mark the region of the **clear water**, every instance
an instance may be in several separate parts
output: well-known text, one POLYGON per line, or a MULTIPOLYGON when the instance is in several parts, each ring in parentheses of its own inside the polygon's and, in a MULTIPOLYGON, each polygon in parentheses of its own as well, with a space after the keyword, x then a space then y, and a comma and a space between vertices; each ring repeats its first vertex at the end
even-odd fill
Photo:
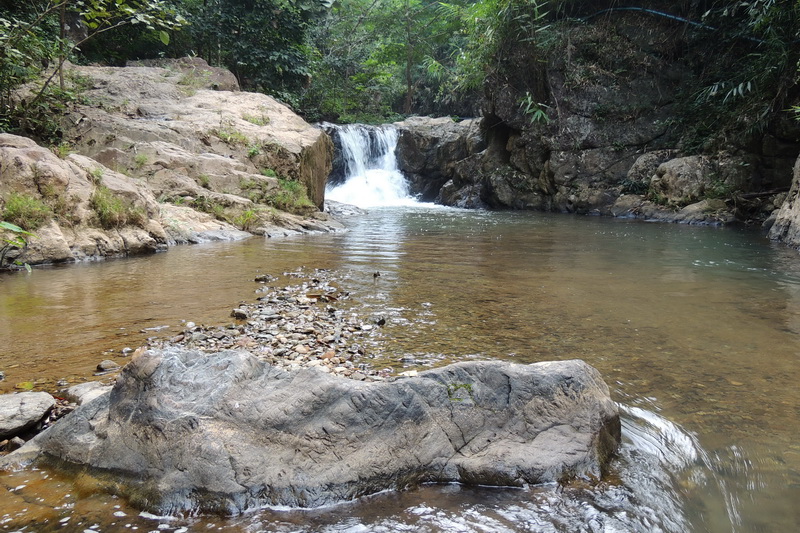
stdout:
POLYGON ((37 387, 52 390, 59 379, 74 382, 86 378, 102 358, 126 361, 118 351, 141 344, 149 336, 175 334, 185 319, 208 324, 227 324, 229 312, 240 300, 255 300, 253 277, 259 272, 277 274, 301 267, 335 269, 361 313, 386 316, 387 324, 375 332, 362 363, 398 369, 420 369, 468 358, 498 358, 520 362, 581 357, 601 371, 622 408, 624 441, 612 475, 598 488, 545 486, 524 490, 427 486, 323 509, 304 511, 263 510, 235 518, 142 516, 83 476, 76 480, 53 472, 28 470, 0 475, 0 528, 11 530, 140 530, 313 531, 633 531, 783 532, 800 530, 800 388, 800 257, 793 251, 771 245, 758 233, 562 215, 473 212, 447 209, 381 208, 352 221, 347 233, 276 240, 255 238, 242 242, 176 248, 152 257, 95 263, 0 277, 0 368, 8 376, 0 385, 7 392, 18 382, 38 381, 37 387))

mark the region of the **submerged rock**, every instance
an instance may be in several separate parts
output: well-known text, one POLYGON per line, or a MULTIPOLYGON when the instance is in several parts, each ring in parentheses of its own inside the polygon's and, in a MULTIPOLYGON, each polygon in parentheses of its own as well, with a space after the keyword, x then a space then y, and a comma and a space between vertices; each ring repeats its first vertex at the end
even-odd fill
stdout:
POLYGON ((284 370, 262 362, 247 352, 231 351, 210 354, 184 350, 142 351, 125 367, 111 393, 83 406, 0 462, 6 468, 35 459, 85 466, 90 474, 107 479, 136 505, 155 513, 194 511, 236 513, 265 505, 318 506, 424 482, 455 482, 501 486, 520 486, 586 475, 599 476, 620 441, 620 426, 617 408, 597 371, 580 360, 519 365, 503 362, 472 362, 456 364, 388 382, 367 382, 343 379, 314 368, 284 370))

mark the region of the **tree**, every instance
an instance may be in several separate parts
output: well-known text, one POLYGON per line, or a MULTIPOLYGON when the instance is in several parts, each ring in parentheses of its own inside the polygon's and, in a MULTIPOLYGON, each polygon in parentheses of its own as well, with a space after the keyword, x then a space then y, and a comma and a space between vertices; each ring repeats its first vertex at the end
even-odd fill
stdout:
MULTIPOLYGON (((101 34, 128 25, 140 25, 158 32, 162 42, 169 42, 169 31, 181 27, 186 20, 163 0, 33 0, 25 5, 4 6, 0 11, 0 26, 4 30, 0 35, 0 46, 3 51, 0 55, 0 103, 3 119, 0 125, 4 129, 10 128, 13 114, 24 121, 30 117, 31 113, 49 93, 53 81, 58 75, 62 97, 64 91, 63 66, 68 57, 74 54, 84 43, 101 34), (35 77, 55 59, 56 65, 52 72, 43 82, 34 96, 14 110, 11 104, 11 92, 17 87, 35 77), (66 18, 68 13, 74 14, 76 19, 85 26, 87 32, 73 41, 68 40, 66 33, 66 18)), ((62 103, 63 98, 56 94, 57 103, 62 103)))
POLYGON ((225 66, 234 73, 243 87, 263 90, 284 96, 306 83, 310 71, 308 67, 311 50, 308 44, 307 34, 315 21, 331 6, 333 0, 187 0, 185 4, 191 16, 192 24, 190 30, 199 55, 212 64, 225 66))

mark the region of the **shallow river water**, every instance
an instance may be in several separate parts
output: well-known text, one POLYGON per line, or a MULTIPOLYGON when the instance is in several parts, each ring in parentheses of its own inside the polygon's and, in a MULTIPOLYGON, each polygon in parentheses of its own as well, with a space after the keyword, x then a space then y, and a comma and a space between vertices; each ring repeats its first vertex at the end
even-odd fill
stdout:
POLYGON ((234 518, 149 516, 98 490, 89 479, 36 470, 0 474, 0 529, 34 531, 155 531, 641 531, 778 532, 800 529, 800 254, 768 243, 759 233, 622 220, 527 213, 499 213, 423 208, 385 208, 350 220, 348 233, 180 247, 151 257, 75 265, 0 277, 0 369, 7 375, 0 388, 5 393, 30 380, 37 389, 56 391, 58 381, 77 382, 89 377, 99 361, 108 357, 124 363, 120 350, 141 345, 147 337, 175 335, 186 321, 222 325, 237 302, 255 300, 253 277, 258 273, 278 274, 301 267, 334 269, 362 314, 387 317, 386 325, 372 336, 363 362, 378 368, 418 369, 465 359, 496 358, 525 363, 550 359, 582 358, 600 370, 622 409, 624 442, 611 476, 598 486, 546 486, 520 490, 433 485, 312 511, 263 510, 234 518))

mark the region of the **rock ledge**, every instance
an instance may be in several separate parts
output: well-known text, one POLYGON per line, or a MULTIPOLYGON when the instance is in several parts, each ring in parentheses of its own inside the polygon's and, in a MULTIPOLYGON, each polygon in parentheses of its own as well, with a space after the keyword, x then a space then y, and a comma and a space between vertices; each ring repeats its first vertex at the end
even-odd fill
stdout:
POLYGON ((197 511, 233 514, 267 505, 311 507, 349 500, 383 490, 407 487, 424 482, 455 482, 501 486, 516 486, 557 481, 579 476, 599 476, 619 443, 620 426, 617 408, 598 372, 580 360, 519 365, 503 362, 466 362, 424 372, 417 377, 370 383, 338 378, 313 368, 285 370, 265 364, 246 352, 228 351, 211 354, 180 350, 143 351, 125 367, 111 393, 88 402, 0 462, 0 467, 10 468, 36 459, 72 464, 101 479, 141 508, 158 513, 197 511))

